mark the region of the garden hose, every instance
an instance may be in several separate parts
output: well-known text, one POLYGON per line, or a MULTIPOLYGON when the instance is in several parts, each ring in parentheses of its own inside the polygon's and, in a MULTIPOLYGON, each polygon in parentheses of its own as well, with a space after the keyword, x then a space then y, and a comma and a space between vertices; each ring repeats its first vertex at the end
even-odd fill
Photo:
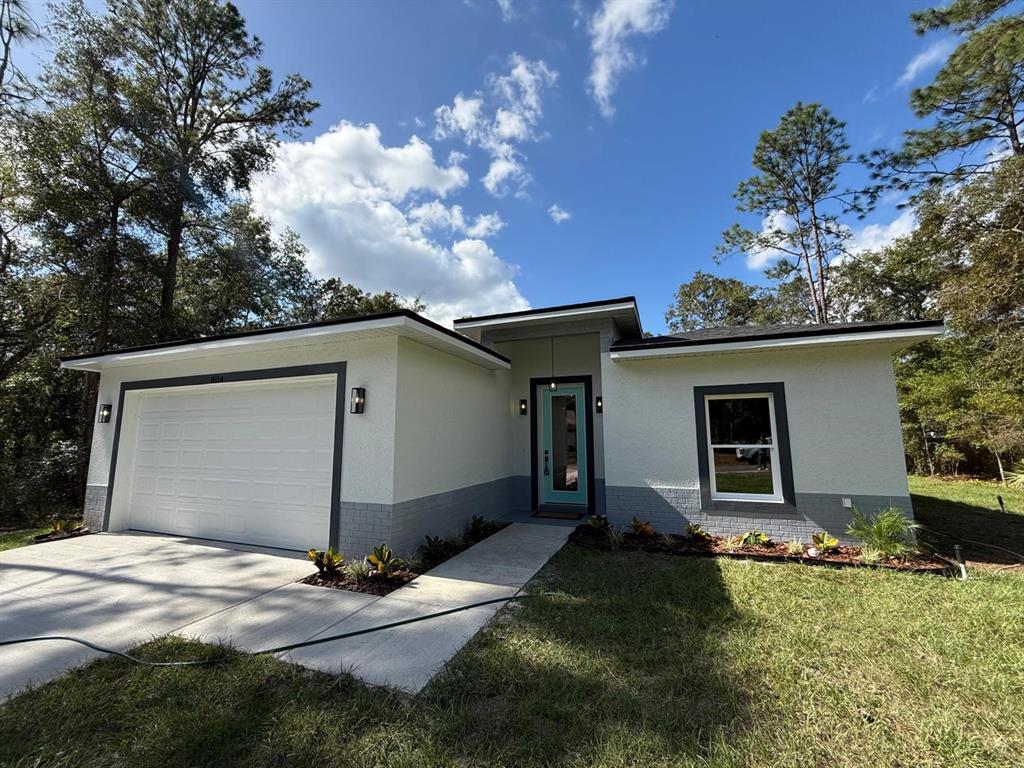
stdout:
MULTIPOLYGON (((483 606, 521 600, 541 595, 522 594, 490 599, 437 612, 352 631, 280 646, 253 652, 252 656, 278 653, 358 636, 440 617, 483 606)), ((206 659, 186 661, 157 662, 140 659, 124 652, 100 646, 84 639, 71 636, 42 636, 9 640, 0 640, 0 647, 25 643, 51 641, 65 641, 79 644, 99 652, 120 657, 141 665, 157 667, 192 666, 200 666, 218 663, 221 659, 206 659)))

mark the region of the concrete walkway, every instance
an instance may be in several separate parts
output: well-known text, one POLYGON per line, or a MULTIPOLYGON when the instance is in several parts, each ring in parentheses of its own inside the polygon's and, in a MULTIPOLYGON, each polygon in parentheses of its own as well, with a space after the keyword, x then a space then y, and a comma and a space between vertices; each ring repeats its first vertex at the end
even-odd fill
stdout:
MULTIPOLYGON (((230 547, 172 537, 137 534, 100 534, 0 552, 0 639, 70 634, 120 651, 167 634, 229 644, 245 651, 255 651, 410 618, 488 599, 514 595, 564 543, 571 528, 515 523, 385 597, 294 583, 311 572, 311 565, 298 554, 230 547)), ((367 683, 418 692, 503 605, 496 604, 377 633, 297 650, 284 655, 285 660, 327 672, 348 672, 367 683)), ((0 702, 29 684, 47 682, 69 669, 105 655, 65 641, 0 647, 0 702)))
MULTIPOLYGON (((176 634, 211 642, 225 642, 247 652, 394 622, 484 600, 515 595, 564 543, 571 528, 515 523, 383 598, 293 583, 177 630, 176 634)), ((347 672, 368 684, 392 687, 412 693, 421 690, 444 665, 504 606, 503 602, 409 625, 296 650, 282 655, 287 661, 331 673, 347 672)))
MULTIPOLYGON (((129 533, 91 535, 0 552, 0 639, 10 639, 47 635, 73 635, 110 648, 124 650, 288 584, 310 573, 310 563, 294 553, 234 549, 173 537, 129 533)), ((105 656, 77 644, 55 641, 0 647, 0 702, 29 684, 51 680, 69 668, 105 656)))

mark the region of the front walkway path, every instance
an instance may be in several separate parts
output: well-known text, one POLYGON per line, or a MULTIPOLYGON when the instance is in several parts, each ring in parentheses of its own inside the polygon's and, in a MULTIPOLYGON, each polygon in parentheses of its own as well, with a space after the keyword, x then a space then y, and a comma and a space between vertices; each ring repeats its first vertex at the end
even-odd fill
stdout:
MULTIPOLYGON (((204 640, 226 642, 242 650, 252 651, 394 622, 484 600, 515 595, 565 542, 571 528, 543 525, 513 524, 383 598, 302 584, 291 584, 177 630, 175 634, 204 640)), ((417 693, 483 627, 504 604, 498 603, 383 631, 291 651, 282 656, 288 661, 330 673, 346 672, 367 683, 417 693)))

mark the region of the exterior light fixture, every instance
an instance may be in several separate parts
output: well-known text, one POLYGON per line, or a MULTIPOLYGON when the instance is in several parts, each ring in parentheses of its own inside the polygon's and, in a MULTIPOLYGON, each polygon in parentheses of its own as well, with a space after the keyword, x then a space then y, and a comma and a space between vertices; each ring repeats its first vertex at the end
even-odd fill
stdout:
POLYGON ((110 420, 112 412, 112 404, 104 403, 99 406, 98 413, 98 423, 108 423, 110 420))
POLYGON ((603 413, 603 399, 601 395, 597 395, 595 402, 595 410, 597 414, 603 413))
POLYGON ((364 414, 366 394, 365 388, 357 387, 353 387, 351 390, 350 407, 350 413, 355 414, 364 414))
POLYGON ((527 415, 528 411, 527 400, 525 399, 520 399, 518 408, 519 410, 519 415, 523 416, 527 415))

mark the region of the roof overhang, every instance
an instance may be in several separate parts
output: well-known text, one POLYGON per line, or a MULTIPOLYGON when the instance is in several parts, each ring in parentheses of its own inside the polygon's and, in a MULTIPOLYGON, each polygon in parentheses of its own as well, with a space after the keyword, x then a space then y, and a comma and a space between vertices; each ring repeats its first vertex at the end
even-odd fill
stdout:
POLYGON ((571 321, 581 321, 599 319, 609 319, 616 323, 622 331, 624 336, 635 338, 644 335, 635 297, 622 298, 543 308, 493 315, 463 318, 454 321, 453 327, 460 332, 472 330, 492 330, 500 328, 526 328, 532 326, 571 321))
POLYGON ((610 357, 614 360, 625 361, 633 360, 793 349, 858 345, 884 345, 894 350, 906 347, 943 334, 944 330, 941 324, 925 327, 859 331, 807 336, 794 336, 778 338, 752 338, 734 341, 680 342, 673 344, 646 345, 639 343, 612 344, 610 357))
POLYGON ((492 370, 511 368, 509 359, 465 337, 407 310, 390 313, 294 326, 286 326, 232 334, 136 347, 96 354, 65 357, 61 361, 61 367, 75 370, 98 371, 115 367, 207 357, 213 355, 251 351, 257 353, 286 347, 395 336, 409 339, 492 370))

